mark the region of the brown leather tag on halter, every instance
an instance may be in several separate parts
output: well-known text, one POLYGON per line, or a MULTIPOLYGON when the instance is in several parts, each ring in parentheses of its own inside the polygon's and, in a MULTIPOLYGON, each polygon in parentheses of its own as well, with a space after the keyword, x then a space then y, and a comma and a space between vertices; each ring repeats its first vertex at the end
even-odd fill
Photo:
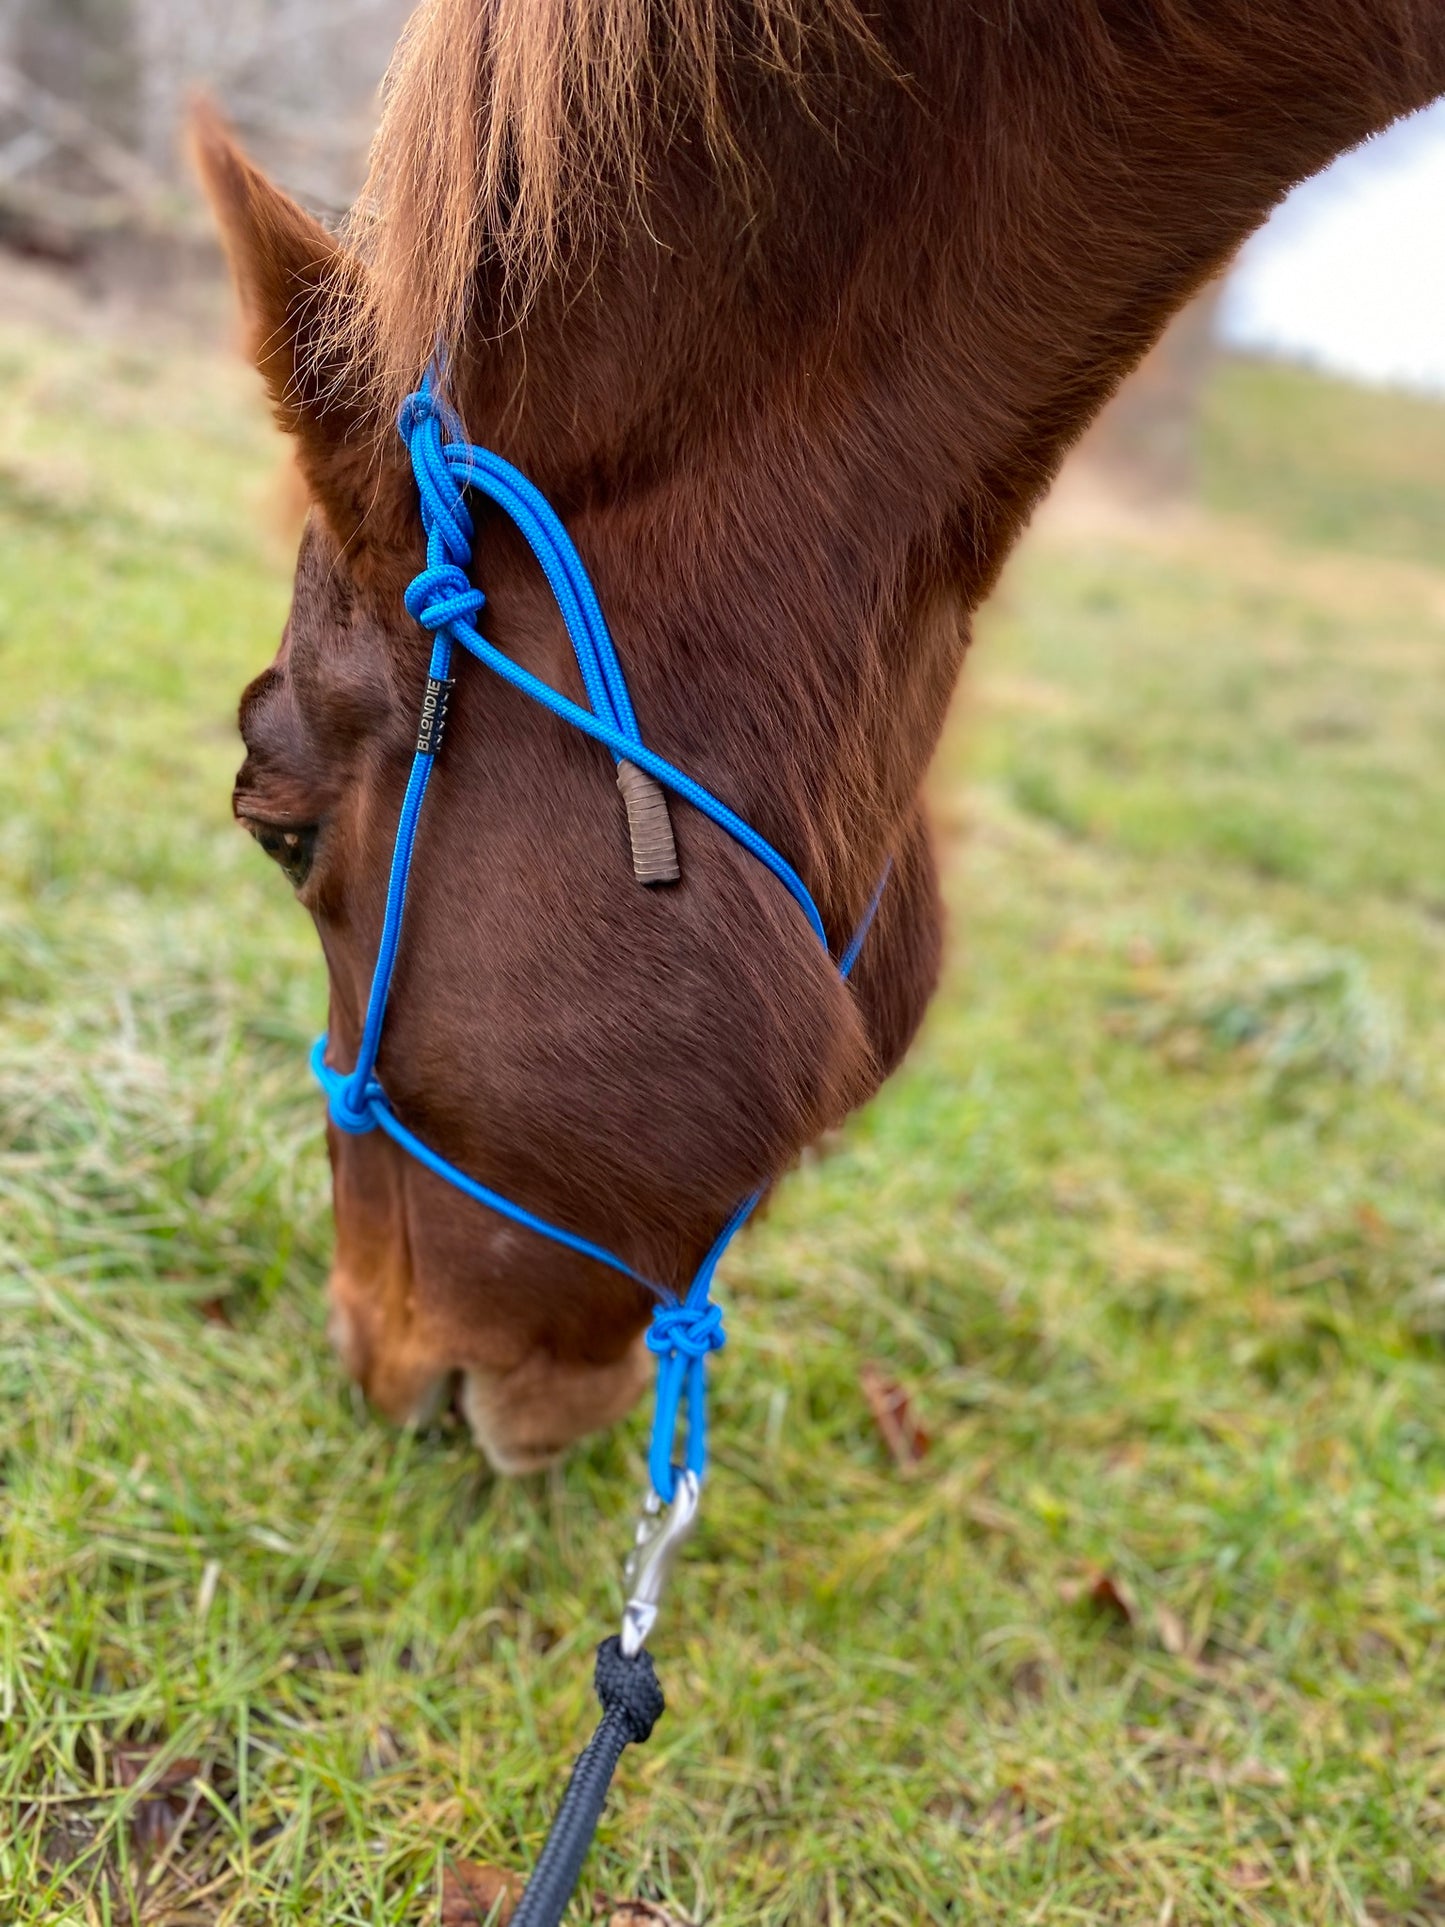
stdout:
POLYGON ((654 778, 630 761, 623 760, 618 763, 617 783, 626 807, 636 881, 645 886, 669 885, 680 880, 680 868, 666 795, 654 778))

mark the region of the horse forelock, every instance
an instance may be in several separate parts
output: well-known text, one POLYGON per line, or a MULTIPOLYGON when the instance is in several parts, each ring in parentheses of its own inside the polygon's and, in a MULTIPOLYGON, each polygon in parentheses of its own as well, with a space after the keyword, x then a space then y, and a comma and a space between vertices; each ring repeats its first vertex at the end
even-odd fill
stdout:
POLYGON ((721 176, 746 174, 746 142, 731 113, 729 78, 740 61, 784 78, 806 94, 811 74, 826 70, 841 46, 884 60, 858 0, 421 0, 390 67, 368 178, 350 221, 348 239, 369 269, 359 299, 352 289, 335 329, 341 343, 393 400, 415 382, 439 342, 460 339, 481 273, 489 277, 499 326, 522 316, 545 278, 572 263, 620 218, 639 217, 648 183, 648 154, 658 139, 679 135, 721 176))

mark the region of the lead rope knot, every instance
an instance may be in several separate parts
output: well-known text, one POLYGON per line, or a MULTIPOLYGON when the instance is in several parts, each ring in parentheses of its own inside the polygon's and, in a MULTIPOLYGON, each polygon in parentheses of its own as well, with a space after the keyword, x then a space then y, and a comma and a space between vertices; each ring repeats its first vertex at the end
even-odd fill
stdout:
POLYGON ((619 1636, 611 1635, 597 1649, 594 1685, 605 1714, 618 1716, 625 1723, 629 1744, 645 1743, 665 1709, 665 1700, 651 1656, 644 1647, 632 1657, 623 1654, 619 1636))
POLYGON ((679 1305, 659 1306, 654 1312, 645 1339, 646 1347, 659 1359, 680 1356, 690 1360, 701 1360, 711 1352, 721 1350, 726 1344, 722 1307, 710 1301, 700 1306, 679 1305))
POLYGON ((559 1927, 577 1882, 600 1817, 618 1761, 627 1744, 646 1742, 666 1706, 650 1654, 643 1650, 628 1658, 615 1634, 602 1642, 597 1651, 595 1686, 604 1716, 575 1766, 561 1804, 525 1892, 512 1919, 512 1927, 559 1927))

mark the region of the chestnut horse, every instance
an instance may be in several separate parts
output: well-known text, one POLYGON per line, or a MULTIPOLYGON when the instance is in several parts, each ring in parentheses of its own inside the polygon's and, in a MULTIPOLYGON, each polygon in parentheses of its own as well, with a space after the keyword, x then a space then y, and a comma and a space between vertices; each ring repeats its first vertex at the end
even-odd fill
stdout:
MULTIPOLYGON (((674 803, 681 884, 638 888, 607 754, 491 676, 463 674, 422 835, 379 1071, 398 1116, 458 1167, 667 1284, 683 1286, 732 1209, 880 1086, 913 1038, 936 980, 942 919, 921 789, 979 606, 1067 448, 1188 296, 1221 267, 1292 182, 1445 88, 1445 0, 826 0, 427 0, 398 53, 367 192, 343 240, 301 213, 202 113, 196 143, 275 408, 294 441, 313 504, 280 653, 243 696, 236 813, 283 866, 317 925, 328 966, 334 1060, 354 1062, 429 651, 401 602, 423 543, 394 409, 443 341, 449 393, 469 432, 527 472, 559 511, 598 585, 649 744, 723 798, 795 864, 841 945, 891 857, 893 875, 855 977, 845 986, 776 880, 710 822, 674 803)), ((386 1414, 419 1414, 458 1373, 473 1433, 499 1468, 531 1468, 628 1409, 642 1385, 647 1295, 623 1276, 487 1213, 382 1137, 333 1134, 332 1332, 347 1367, 386 1414)), ((583 690, 552 598, 515 533, 498 518, 480 529, 476 566, 491 640, 579 701, 583 690)))

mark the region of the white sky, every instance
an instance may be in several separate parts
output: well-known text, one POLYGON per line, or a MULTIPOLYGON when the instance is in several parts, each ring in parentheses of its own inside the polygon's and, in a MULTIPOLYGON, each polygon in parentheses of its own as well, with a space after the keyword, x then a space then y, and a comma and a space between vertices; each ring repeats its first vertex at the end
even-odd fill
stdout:
POLYGON ((1226 295, 1220 327, 1232 345, 1288 356, 1362 379, 1445 393, 1445 103, 1440 103, 1344 158, 1294 193, 1244 252, 1226 295))

